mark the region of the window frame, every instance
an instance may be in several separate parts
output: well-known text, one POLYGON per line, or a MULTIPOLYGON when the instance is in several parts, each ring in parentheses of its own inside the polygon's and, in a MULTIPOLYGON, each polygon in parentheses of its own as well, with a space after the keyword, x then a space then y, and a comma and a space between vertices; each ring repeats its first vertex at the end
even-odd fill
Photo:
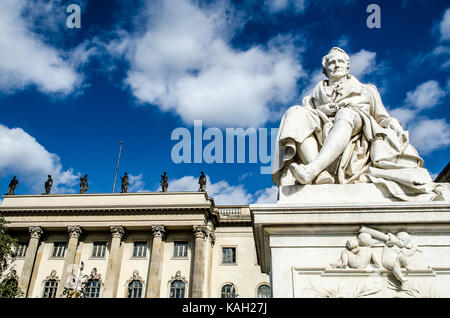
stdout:
POLYGON ((132 279, 127 285, 127 289, 128 293, 127 294, 127 298, 133 299, 134 298, 142 298, 143 291, 143 287, 144 285, 142 281, 138 279, 132 279), (130 297, 130 294, 135 294, 135 289, 139 290, 139 297, 130 297), (130 286, 133 284, 136 282, 140 285, 137 286, 130 286))
POLYGON ((92 244, 92 249, 91 258, 99 259, 103 259, 106 257, 106 253, 108 245, 108 242, 104 241, 94 241, 92 244), (101 252, 102 252, 100 256, 94 254, 96 251, 98 255, 99 247, 101 247, 101 252))
POLYGON ((56 298, 57 291, 59 286, 59 282, 57 279, 53 278, 45 281, 44 286, 44 288, 42 298, 47 298, 49 299, 56 298), (48 294, 50 295, 53 294, 53 297, 46 297, 47 291, 51 291, 53 292, 48 294), (51 286, 49 285, 52 284, 51 286))
POLYGON ((100 279, 96 278, 91 278, 87 281, 86 288, 86 298, 100 298, 101 284, 101 283, 100 279), (98 282, 97 283, 97 285, 92 287, 88 284, 95 281, 98 282), (96 297, 90 297, 90 293, 92 293, 92 290, 96 290, 94 291, 94 295, 96 295, 96 297))
POLYGON ((173 249, 172 258, 175 259, 188 259, 189 257, 189 241, 185 240, 186 241, 179 240, 175 240, 177 241, 173 241, 173 249), (176 252, 179 252, 180 249, 178 247, 177 249, 177 243, 185 243, 182 245, 178 245, 179 246, 184 247, 184 253, 182 253, 186 255, 176 255, 176 252))
POLYGON ((239 264, 238 263, 238 255, 237 246, 230 246, 226 245, 228 246, 221 246, 221 252, 222 250, 221 257, 221 265, 231 266, 239 264), (225 262, 226 260, 224 256, 224 251, 225 249, 229 249, 233 251, 234 249, 234 262, 233 259, 233 254, 231 254, 231 262, 225 262))
POLYGON ((264 282, 262 283, 261 283, 257 286, 256 291, 256 298, 271 298, 271 288, 269 283, 265 282, 264 282), (268 289, 268 297, 258 297, 260 288, 262 288, 263 287, 267 287, 268 289))
POLYGON ((28 243, 24 242, 18 242, 18 246, 16 252, 16 258, 24 258, 26 257, 26 253, 28 248, 28 243))
POLYGON ((186 296, 186 284, 184 281, 180 280, 175 280, 170 283, 169 298, 175 298, 173 299, 181 298, 185 298, 186 296), (175 291, 175 294, 177 290, 181 290, 180 293, 180 297, 172 297, 172 292, 175 291), (173 284, 182 284, 182 288, 178 288, 173 284))
POLYGON ((230 282, 226 282, 228 283, 223 284, 220 289, 220 298, 237 298, 238 296, 236 285, 230 282), (234 297, 223 297, 224 294, 226 294, 226 291, 224 291, 224 288, 228 287, 226 286, 231 286, 233 289, 234 293, 234 297))
POLYGON ((131 258, 138 259, 146 259, 147 257, 147 250, 149 249, 149 245, 148 241, 134 241, 133 244, 133 250, 131 258), (142 251, 143 253, 143 255, 137 255, 137 251, 139 251, 139 249, 137 249, 137 245, 138 245, 140 244, 144 245, 144 247, 142 251))
POLYGON ((51 256, 51 258, 59 258, 57 259, 65 258, 65 256, 67 249, 67 242, 65 241, 55 241, 57 242, 53 242, 53 250, 51 256), (58 255, 61 254, 59 247, 61 246, 64 245, 64 249, 63 250, 62 255, 58 255))

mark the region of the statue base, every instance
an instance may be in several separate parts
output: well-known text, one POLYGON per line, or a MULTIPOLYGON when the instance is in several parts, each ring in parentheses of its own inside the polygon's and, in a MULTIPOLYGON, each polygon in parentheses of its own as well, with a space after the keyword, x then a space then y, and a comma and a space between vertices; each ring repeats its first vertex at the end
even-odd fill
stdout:
POLYGON ((258 262, 263 272, 271 275, 272 293, 274 298, 311 297, 450 297, 450 201, 408 202, 394 202, 382 197, 370 184, 357 185, 328 185, 299 187, 299 192, 289 193, 280 188, 280 199, 277 204, 250 205, 258 262), (344 250, 353 253, 346 247, 347 241, 355 241, 362 226, 378 231, 379 235, 371 235, 375 243, 370 249, 382 261, 386 245, 383 239, 389 233, 407 232, 412 242, 422 250, 408 258, 409 269, 400 269, 407 281, 402 283, 395 277, 391 268, 376 269, 373 262, 361 268, 332 268, 331 265, 339 261, 344 250), (318 193, 312 192, 314 186, 318 193), (348 196, 354 199, 351 203, 348 196), (364 194, 364 188, 368 193, 364 194), (358 196, 364 196, 364 200, 358 196))
MULTIPOLYGON (((378 203, 403 202, 396 198, 387 190, 372 183, 360 183, 358 184, 333 184, 311 185, 298 185, 280 186, 277 204, 331 204, 350 203, 354 204, 363 203, 378 203)), ((445 197, 450 199, 450 186, 447 182, 440 184, 444 189, 445 197)))

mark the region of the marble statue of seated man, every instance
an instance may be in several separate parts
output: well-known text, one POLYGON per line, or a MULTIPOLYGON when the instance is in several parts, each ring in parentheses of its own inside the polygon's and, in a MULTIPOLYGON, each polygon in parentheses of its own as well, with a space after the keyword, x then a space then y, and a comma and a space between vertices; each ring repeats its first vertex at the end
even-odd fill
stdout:
POLYGON ((384 107, 377 89, 374 85, 361 83, 354 76, 349 75, 350 65, 350 58, 344 50, 334 47, 322 60, 322 69, 328 79, 318 83, 311 94, 303 98, 303 106, 291 106, 283 116, 277 138, 272 169, 272 179, 277 186, 300 184, 326 184, 373 183, 384 188, 399 200, 433 200, 440 195, 437 184, 433 183, 430 174, 423 167, 423 161, 409 142, 408 132, 404 130, 398 120, 390 116, 384 107))
POLYGON ((357 240, 351 240, 347 241, 347 250, 342 251, 341 256, 337 263, 330 265, 334 268, 344 268, 348 267, 353 269, 366 268, 370 264, 371 260, 377 268, 381 268, 381 263, 378 256, 372 248, 374 242, 370 234, 364 233, 360 233, 357 240))

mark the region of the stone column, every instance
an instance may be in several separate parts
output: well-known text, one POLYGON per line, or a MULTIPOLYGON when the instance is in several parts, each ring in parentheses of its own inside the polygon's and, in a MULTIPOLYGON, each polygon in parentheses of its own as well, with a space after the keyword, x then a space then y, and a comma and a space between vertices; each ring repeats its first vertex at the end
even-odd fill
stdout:
POLYGON ((112 298, 116 297, 117 292, 116 288, 119 277, 121 264, 120 251, 121 240, 125 232, 124 226, 111 226, 110 228, 112 236, 111 246, 110 251, 106 273, 104 289, 103 298, 112 298))
POLYGON ((146 298, 159 298, 160 296, 161 279, 162 257, 163 238, 165 233, 165 227, 162 225, 153 225, 152 228, 152 234, 153 238, 152 247, 150 258, 149 270, 148 271, 147 279, 146 298))
POLYGON ((78 242, 80 236, 82 231, 80 226, 69 226, 68 228, 69 240, 67 248, 65 255, 65 258, 63 270, 57 292, 55 297, 63 297, 63 291, 71 277, 74 272, 75 259, 78 242))
POLYGON ((23 267, 21 275, 19 279, 19 286, 25 297, 29 296, 28 286, 29 288, 30 281, 32 274, 34 264, 39 243, 39 240, 43 233, 42 227, 38 226, 29 227, 30 238, 26 253, 23 267))
POLYGON ((194 256, 194 265, 192 281, 192 287, 191 298, 199 298, 203 297, 204 273, 204 256, 205 240, 207 232, 206 226, 202 225, 194 226, 195 243, 194 256))

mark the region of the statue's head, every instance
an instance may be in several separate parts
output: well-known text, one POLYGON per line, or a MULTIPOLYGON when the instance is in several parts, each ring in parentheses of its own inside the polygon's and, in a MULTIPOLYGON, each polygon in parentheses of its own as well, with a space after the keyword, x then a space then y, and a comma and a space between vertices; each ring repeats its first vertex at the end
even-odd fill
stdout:
POLYGON ((408 246, 411 240, 410 235, 406 232, 399 232, 397 235, 397 237, 399 241, 399 246, 402 247, 408 246))
POLYGON ((371 247, 372 246, 374 242, 371 235, 367 233, 360 233, 358 236, 358 241, 360 245, 360 246, 364 246, 371 247))
POLYGON ((350 59, 347 53, 342 49, 337 47, 333 47, 329 52, 329 53, 322 58, 322 70, 325 75, 329 78, 334 77, 341 78, 349 74, 350 64, 350 59))

